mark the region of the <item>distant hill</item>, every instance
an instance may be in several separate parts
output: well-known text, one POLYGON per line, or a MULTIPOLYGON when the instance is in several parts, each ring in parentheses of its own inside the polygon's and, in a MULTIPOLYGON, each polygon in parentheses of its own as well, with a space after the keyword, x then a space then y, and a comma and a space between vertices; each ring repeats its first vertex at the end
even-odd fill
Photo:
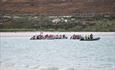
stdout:
POLYGON ((73 15, 77 13, 77 14, 82 13, 87 13, 102 14, 111 14, 115 13, 115 0, 0 0, 0 13, 15 14, 36 14, 51 15, 73 15))

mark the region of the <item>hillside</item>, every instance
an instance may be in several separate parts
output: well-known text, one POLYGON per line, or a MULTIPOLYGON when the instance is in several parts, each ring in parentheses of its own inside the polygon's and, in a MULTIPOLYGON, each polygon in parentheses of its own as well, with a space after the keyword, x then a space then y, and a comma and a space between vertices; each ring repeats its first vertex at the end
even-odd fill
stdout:
POLYGON ((51 15, 72 15, 78 13, 92 13, 97 14, 99 13, 104 14, 108 14, 115 13, 115 1, 113 0, 0 0, 0 13, 15 14, 36 14, 51 15))

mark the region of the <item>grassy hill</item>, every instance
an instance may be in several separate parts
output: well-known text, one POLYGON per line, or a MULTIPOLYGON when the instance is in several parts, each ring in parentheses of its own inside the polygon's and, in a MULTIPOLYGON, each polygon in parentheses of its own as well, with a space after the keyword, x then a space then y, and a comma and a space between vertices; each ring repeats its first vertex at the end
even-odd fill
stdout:
POLYGON ((49 31, 115 31, 115 0, 0 0, 0 31, 34 31, 38 30, 49 31), (71 16, 69 17, 63 17, 65 16, 71 16))
POLYGON ((114 10, 115 4, 115 0, 0 0, 0 13, 4 13, 17 14, 17 13, 24 14, 24 13, 29 14, 36 14, 51 15, 73 15, 77 13, 86 13, 86 15, 89 11, 89 13, 93 13, 98 14, 98 13, 105 14, 110 14, 115 12, 115 8, 114 10))

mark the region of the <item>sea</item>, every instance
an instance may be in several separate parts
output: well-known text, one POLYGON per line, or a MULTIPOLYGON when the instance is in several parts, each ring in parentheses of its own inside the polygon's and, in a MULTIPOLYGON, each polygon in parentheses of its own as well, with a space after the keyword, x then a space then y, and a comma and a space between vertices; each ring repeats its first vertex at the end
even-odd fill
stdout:
POLYGON ((30 36, 31 37, 40 33, 41 32, 1 32, 0 35, 0 70, 115 70, 115 32, 75 32, 46 32, 43 34, 49 34, 47 33, 54 34, 65 34, 69 37, 68 38, 73 34, 76 34, 87 35, 91 33, 94 34, 94 37, 100 37, 100 40, 94 41, 88 41, 72 40, 68 39, 46 40, 30 40, 30 36))

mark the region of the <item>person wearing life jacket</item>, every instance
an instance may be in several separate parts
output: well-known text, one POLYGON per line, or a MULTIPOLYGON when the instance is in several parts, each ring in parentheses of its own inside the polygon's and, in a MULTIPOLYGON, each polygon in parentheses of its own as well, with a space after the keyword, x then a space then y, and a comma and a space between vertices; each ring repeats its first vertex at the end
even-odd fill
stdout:
POLYGON ((36 39, 35 36, 34 34, 34 36, 29 39, 33 39, 32 40, 36 39))
POLYGON ((63 33, 63 37, 61 38, 66 38, 66 37, 63 33))
POLYGON ((93 34, 90 34, 90 39, 93 39, 93 34))

